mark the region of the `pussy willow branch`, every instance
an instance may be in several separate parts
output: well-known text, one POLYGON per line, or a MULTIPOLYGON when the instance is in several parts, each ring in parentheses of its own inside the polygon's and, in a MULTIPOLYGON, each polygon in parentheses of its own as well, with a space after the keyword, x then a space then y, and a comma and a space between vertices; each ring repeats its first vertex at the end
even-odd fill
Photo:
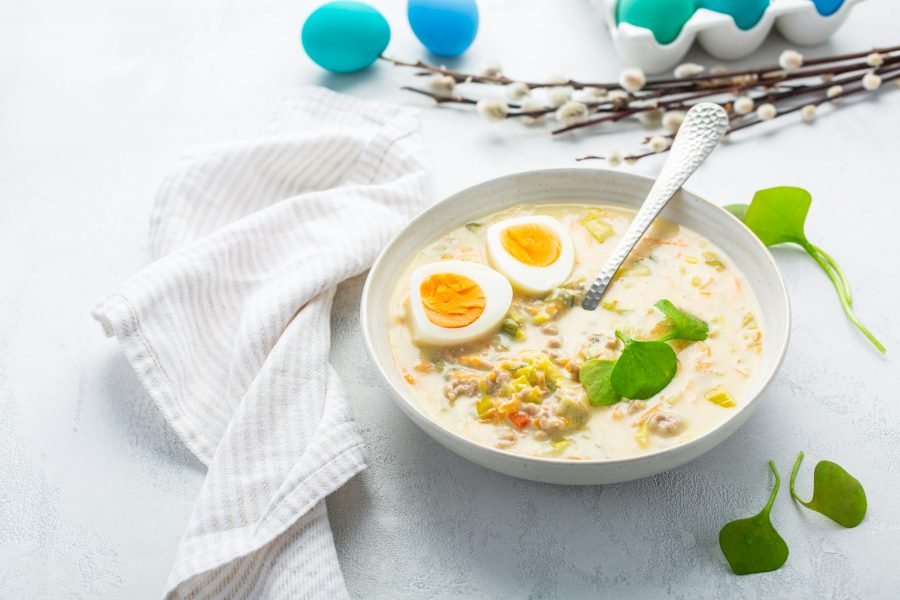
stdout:
MULTIPOLYGON (((431 76, 438 74, 451 78, 456 85, 477 84, 499 86, 521 84, 529 89, 559 87, 580 90, 590 87, 605 89, 595 98, 577 99, 583 107, 563 108, 557 117, 562 125, 551 132, 555 135, 585 129, 608 122, 614 123, 630 117, 641 116, 652 111, 684 111, 701 101, 713 101, 729 112, 730 126, 729 133, 796 112, 809 105, 816 106, 866 90, 862 82, 867 71, 878 74, 884 82, 900 79, 900 45, 837 55, 803 60, 801 67, 791 69, 778 65, 736 70, 719 70, 681 78, 666 77, 646 79, 639 90, 625 91, 619 83, 577 81, 572 79, 538 82, 517 80, 500 73, 479 75, 432 65, 422 61, 408 62, 382 57, 396 66, 417 69, 416 76, 431 76), (755 108, 767 103, 776 107, 771 118, 761 119, 755 110, 742 115, 735 111, 735 103, 740 96, 746 96, 755 108), (572 116, 580 117, 581 121, 567 121, 572 116), (822 96, 802 101, 815 93, 822 96), (870 58, 869 54, 878 54, 877 61, 870 58)), ((526 101, 506 101, 505 119, 532 117, 536 120, 560 110, 553 95, 537 99, 527 111, 523 110, 526 101)), ((451 84, 449 94, 441 93, 437 87, 432 90, 406 86, 402 89, 432 98, 438 104, 479 105, 480 100, 457 92, 451 84)), ((625 156, 627 163, 660 152, 660 147, 655 151, 625 156)), ((673 133, 663 132, 652 137, 675 138, 673 133)), ((648 135, 643 142, 648 143, 652 138, 648 135)))
MULTIPOLYGON (((496 76, 468 73, 430 64, 420 60, 412 62, 381 56, 380 58, 396 66, 417 69, 424 75, 431 74, 440 74, 452 77, 458 83, 473 83, 503 85, 514 83, 523 83, 531 89, 560 86, 568 86, 578 90, 588 87, 595 87, 609 90, 622 89, 618 82, 583 82, 572 79, 548 82, 534 82, 510 78, 502 74, 496 76)), ((800 76, 814 76, 816 72, 809 72, 805 75, 800 72, 811 70, 805 69, 786 71, 779 65, 768 65, 751 69, 729 70, 683 78, 654 78, 647 81, 642 89, 648 91, 660 87, 682 87, 694 85, 694 89, 722 80, 732 79, 745 76, 772 77, 778 72, 791 75, 780 79, 793 79, 800 76)), ((900 45, 805 60, 804 67, 832 64, 867 57, 870 53, 889 54, 900 51, 900 45)))
MULTIPOLYGON (((778 112, 772 119, 764 120, 757 118, 753 118, 734 124, 727 129, 725 136, 749 127, 780 118, 801 110, 807 105, 819 106, 866 91, 859 78, 854 78, 857 83, 855 86, 846 88, 841 92, 831 96, 826 96, 814 99, 807 102, 802 102, 778 112)), ((882 85, 891 81, 900 80, 900 66, 884 71, 882 77, 882 85)), ((651 151, 625 156, 623 160, 630 163, 654 155, 669 151, 667 149, 660 152, 651 151)), ((605 156, 588 155, 576 159, 576 161, 593 160, 606 160, 605 156)), ((675 134, 671 134, 665 137, 673 138, 675 134)))
POLYGON ((629 116, 660 109, 686 109, 695 104, 688 101, 729 93, 736 94, 747 89, 759 87, 758 83, 732 86, 726 90, 716 89, 703 91, 688 95, 682 98, 655 100, 643 105, 622 110, 617 113, 594 118, 553 130, 551 134, 556 135, 606 122, 615 122, 629 116))
MULTIPOLYGON (((874 68, 865 61, 857 62, 828 68, 808 69, 800 69, 789 71, 782 73, 770 73, 762 76, 761 80, 772 80, 785 81, 825 75, 836 75, 874 68)), ((893 64, 900 61, 900 56, 887 56, 883 58, 883 65, 893 64)))
MULTIPOLYGON (((726 89, 731 86, 749 88, 755 85, 762 86, 821 76, 831 76, 867 70, 874 68, 865 61, 860 61, 844 64, 832 64, 826 67, 808 68, 825 63, 809 61, 801 68, 787 70, 780 68, 767 67, 744 73, 736 72, 733 76, 718 75, 714 76, 669 80, 674 83, 679 82, 678 86, 658 86, 660 80, 649 80, 642 89, 649 94, 654 92, 661 96, 698 89, 726 89)), ((882 53, 884 65, 900 62, 900 56, 886 56, 882 53)))
MULTIPOLYGON (((859 74, 855 74, 814 85, 808 84, 803 84, 791 87, 779 92, 771 92, 773 87, 765 87, 766 93, 754 96, 750 96, 756 106, 760 103, 771 103, 776 104, 785 100, 826 90, 836 85, 850 84, 860 80, 859 74)), ((556 135, 605 122, 614 122, 626 117, 659 108, 665 109, 670 108, 687 109, 696 104, 679 101, 662 101, 656 103, 632 108, 616 113, 590 119, 571 125, 553 130, 552 134, 556 135)), ((900 56, 890 60, 886 59, 881 67, 874 70, 878 73, 889 73, 900 69, 900 56)), ((730 92, 736 95, 741 92, 761 86, 757 83, 740 86, 735 86, 730 92)), ((733 118, 732 108, 734 99, 715 102, 727 109, 733 118)), ((696 99, 723 93, 719 91, 714 93, 699 93, 681 100, 696 99)), ((674 137, 671 135, 663 137, 674 137)))
MULTIPOLYGON (((690 101, 722 94, 736 94, 759 88, 767 89, 766 101, 772 102, 810 91, 813 86, 801 85, 785 89, 785 82, 820 76, 830 76, 872 69, 866 60, 824 68, 804 68, 788 71, 778 66, 772 66, 691 77, 684 79, 665 78, 648 81, 643 89, 624 98, 584 102, 591 112, 605 114, 552 131, 555 135, 608 122, 617 122, 627 117, 659 109, 680 109, 692 106, 690 101), (658 84, 678 84, 673 86, 652 87, 658 84), (772 94, 771 89, 782 89, 780 93, 772 94), (646 102, 634 107, 632 102, 646 102)), ((453 78, 455 82, 506 85, 517 82, 503 75, 493 76, 476 75, 430 65, 421 61, 411 63, 382 57, 396 65, 424 69, 426 74, 439 73, 453 78)), ((474 105, 478 100, 456 94, 448 96, 405 85, 402 89, 430 97, 438 104, 452 103, 474 105)), ((857 52, 805 61, 806 67, 843 62, 867 56, 871 52, 857 52)), ((556 107, 549 106, 538 109, 510 112, 506 118, 539 117, 554 112, 556 107)), ((900 56, 885 56, 882 67, 900 63, 900 56)), ((558 82, 551 83, 519 82, 531 87, 543 87, 562 84, 558 82)), ((882 54, 900 50, 900 45, 872 50, 882 54)), ((590 84, 569 80, 570 87, 583 87, 590 84)), ((618 84, 594 84, 619 89, 618 84)), ((511 102, 510 108, 519 109, 520 105, 511 102)), ((729 101, 722 101, 721 105, 728 105, 729 101)), ((753 101, 763 98, 757 95, 753 101)))
POLYGON ((566 85, 577 89, 582 89, 586 87, 602 87, 608 89, 621 89, 617 83, 599 84, 582 83, 571 79, 561 82, 530 82, 509 78, 504 75, 493 76, 462 72, 439 66, 432 65, 419 60, 415 62, 409 62, 382 56, 380 58, 389 62, 396 66, 413 68, 423 70, 427 74, 440 74, 454 78, 457 83, 476 83, 502 85, 506 85, 514 83, 524 83, 531 89, 566 85))
MULTIPOLYGON (((867 91, 860 82, 857 86, 846 88, 841 92, 830 97, 826 96, 819 98, 813 99, 808 102, 797 103, 796 105, 779 112, 775 118, 781 117, 803 109, 803 107, 809 105, 818 106, 859 93, 867 91)), ((726 133, 729 134, 746 128, 765 121, 757 119, 749 122, 736 124, 728 129, 726 133)), ((900 69, 894 69, 887 75, 882 75, 882 85, 891 81, 900 79, 900 69)))
POLYGON ((409 86, 404 86, 399 89, 430 97, 438 104, 460 104, 473 105, 477 104, 477 100, 457 95, 449 96, 435 93, 430 91, 409 86))
MULTIPOLYGON (((408 91, 431 98, 438 104, 452 104, 475 105, 479 102, 475 99, 458 95, 445 95, 423 89, 407 86, 402 86, 401 90, 408 91)), ((521 110, 509 113, 506 118, 527 117, 539 117, 556 111, 558 107, 545 107, 540 109, 527 111, 521 110)), ((585 104, 596 112, 609 112, 613 110, 612 102, 587 102, 585 104)), ((521 105, 516 103, 508 103, 509 107, 515 109, 521 109, 521 105)))
MULTIPOLYGON (((675 108, 690 107, 685 102, 689 100, 721 94, 750 87, 759 87, 758 83, 741 86, 730 85, 719 88, 704 90, 678 98, 666 99, 648 99, 631 96, 610 100, 587 101, 583 102, 593 113, 612 113, 611 118, 606 120, 617 121, 625 117, 660 108, 675 108), (648 101, 652 103, 643 106, 630 109, 620 107, 626 107, 633 101, 648 101)), ((447 95, 411 86, 403 86, 399 89, 428 97, 434 100, 436 104, 451 104, 476 105, 479 100, 457 94, 447 95)), ((510 119, 521 117, 536 117, 545 115, 555 112, 558 107, 552 106, 547 106, 536 110, 510 112, 506 117, 510 119)), ((521 105, 511 101, 508 106, 514 109, 520 109, 521 105)), ((580 126, 602 122, 598 120, 584 123, 580 126)), ((551 132, 558 133, 569 130, 569 127, 551 132)), ((771 86, 777 86, 777 83, 772 83, 771 86)))
MULTIPOLYGON (((775 103, 795 97, 826 90, 836 85, 842 85, 855 83, 861 81, 858 73, 844 77, 834 79, 814 85, 805 84, 794 87, 782 92, 770 93, 753 98, 755 102, 764 102, 775 103)), ((885 60, 882 66, 871 70, 878 74, 891 73, 900 69, 900 56, 895 60, 885 60)))
MULTIPOLYGON (((784 70, 780 65, 770 65, 761 67, 702 74, 685 78, 655 78, 649 81, 645 87, 662 86, 672 84, 682 84, 686 81, 695 82, 701 82, 725 78, 730 79, 755 75, 761 77, 784 70)), ((869 50, 810 59, 804 59, 803 67, 809 67, 837 63, 865 57, 872 53, 889 54, 900 51, 900 45, 887 47, 875 48, 869 50)), ((799 74, 802 70, 793 70, 789 73, 799 74)), ((805 76, 813 76, 812 73, 805 76)))

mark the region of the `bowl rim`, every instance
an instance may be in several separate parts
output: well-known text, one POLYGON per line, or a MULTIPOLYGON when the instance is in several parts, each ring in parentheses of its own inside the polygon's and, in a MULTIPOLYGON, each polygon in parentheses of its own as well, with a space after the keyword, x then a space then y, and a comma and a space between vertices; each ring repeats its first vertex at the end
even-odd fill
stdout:
MULTIPOLYGON (((702 434, 682 443, 641 454, 625 457, 578 460, 513 453, 478 443, 443 425, 431 417, 407 398, 388 376, 383 365, 378 361, 367 319, 370 292, 375 274, 380 271, 382 262, 391 249, 408 231, 429 218, 460 195, 476 193, 481 188, 497 185, 506 180, 515 180, 524 176, 557 175, 581 176, 586 172, 603 172, 627 179, 639 180, 651 185, 656 179, 650 176, 607 169, 565 168, 551 168, 520 171, 487 180, 461 189, 426 207, 394 234, 378 255, 367 274, 360 301, 360 324, 368 356, 377 368, 382 379, 391 388, 395 403, 402 403, 424 421, 409 417, 419 426, 427 425, 452 438, 474 452, 486 453, 500 460, 574 469, 589 469, 595 467, 619 467, 643 462, 677 452, 687 452, 732 423, 742 414, 749 414, 756 406, 781 367, 789 344, 792 319, 790 300, 783 277, 771 252, 751 230, 726 209, 687 189, 681 189, 715 212, 723 213, 741 225, 747 231, 754 247, 766 260, 776 277, 777 290, 785 311, 786 323, 783 336, 779 339, 777 357, 768 375, 756 394, 728 418, 702 434)), ((719 442, 730 436, 728 432, 719 442)))

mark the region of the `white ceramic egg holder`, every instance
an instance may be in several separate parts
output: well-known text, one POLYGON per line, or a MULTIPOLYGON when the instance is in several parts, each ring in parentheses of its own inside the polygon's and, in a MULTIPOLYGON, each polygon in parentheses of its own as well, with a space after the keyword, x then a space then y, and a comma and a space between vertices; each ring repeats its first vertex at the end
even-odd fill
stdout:
POLYGON ((854 5, 863 0, 846 0, 831 16, 820 15, 812 0, 773 0, 757 24, 749 30, 740 30, 730 15, 699 8, 687 22, 676 39, 665 45, 658 43, 649 29, 625 23, 616 24, 615 11, 617 0, 593 0, 604 9, 612 40, 625 65, 639 67, 649 73, 657 73, 671 69, 681 61, 696 39, 709 54, 722 60, 735 60, 751 54, 763 43, 774 25, 789 42, 803 46, 822 44, 840 27, 854 5))

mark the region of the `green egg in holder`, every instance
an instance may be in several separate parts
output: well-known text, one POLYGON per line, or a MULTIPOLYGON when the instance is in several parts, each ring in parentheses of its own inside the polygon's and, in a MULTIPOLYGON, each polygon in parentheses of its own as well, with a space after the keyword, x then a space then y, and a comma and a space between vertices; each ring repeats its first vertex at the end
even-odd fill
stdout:
POLYGON ((674 41, 680 33, 685 23, 691 18, 695 9, 694 0, 619 0, 616 11, 616 18, 619 23, 623 22, 649 29, 659 44, 668 44, 674 41))

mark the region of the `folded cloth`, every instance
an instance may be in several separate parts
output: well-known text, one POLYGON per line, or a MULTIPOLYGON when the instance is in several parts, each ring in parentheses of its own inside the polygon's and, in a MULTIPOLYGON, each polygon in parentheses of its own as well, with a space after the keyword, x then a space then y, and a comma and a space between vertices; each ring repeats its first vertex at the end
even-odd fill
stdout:
POLYGON ((388 240, 427 200, 418 111, 348 97, 322 89, 309 89, 288 100, 276 119, 277 133, 260 139, 199 149, 186 156, 164 180, 153 210, 149 246, 155 261, 98 304, 93 313, 109 336, 116 336, 134 370, 170 425, 209 469, 167 583, 167 598, 338 598, 347 596, 328 522, 324 498, 366 466, 366 451, 352 420, 349 402, 329 361, 331 307, 337 283, 365 271, 388 240))

